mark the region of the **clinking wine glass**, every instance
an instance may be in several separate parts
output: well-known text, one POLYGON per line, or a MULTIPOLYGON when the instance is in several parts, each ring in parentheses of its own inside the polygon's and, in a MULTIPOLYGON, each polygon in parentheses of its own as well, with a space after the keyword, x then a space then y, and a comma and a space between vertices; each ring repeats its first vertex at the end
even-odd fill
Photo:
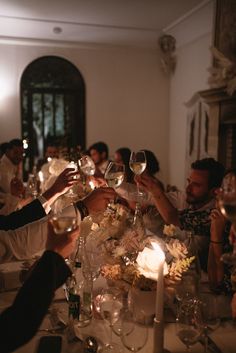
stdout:
MULTIPOLYGON (((136 152, 132 151, 134 152, 131 152, 129 163, 130 168, 136 176, 137 175, 141 175, 146 168, 146 164, 147 164, 146 160, 146 156, 144 151, 140 151, 136 152)), ((140 191, 138 183, 137 185, 137 190, 138 196, 142 196, 144 194, 140 191)))
POLYGON ((52 207, 51 215, 50 220, 53 226, 54 232, 59 235, 73 230, 76 229, 77 225, 78 213, 76 206, 72 201, 68 202, 68 198, 63 197, 59 197, 54 203, 52 207))
POLYGON ((105 172, 104 177, 109 187, 115 188, 115 189, 119 187, 122 183, 124 179, 125 167, 123 164, 118 163, 114 162, 110 162, 105 172))
MULTIPOLYGON (((141 175, 146 168, 147 161, 146 163, 146 156, 144 151, 140 151, 136 152, 132 152, 130 156, 129 166, 135 175, 141 175)), ((138 201, 136 203, 134 217, 133 221, 133 225, 138 227, 139 228, 144 228, 143 222, 141 209, 140 205, 139 200, 143 195, 143 191, 142 193, 139 188, 139 184, 137 182, 137 199, 138 201)))
POLYGON ((81 174, 83 186, 84 192, 86 188, 86 181, 87 177, 93 176, 95 174, 96 168, 95 164, 90 156, 86 155, 84 155, 78 160, 78 164, 81 171, 82 171, 82 176, 81 174))
MULTIPOLYGON (((76 199, 77 198, 77 194, 74 190, 74 186, 72 186, 65 195, 65 196, 69 197, 73 199, 76 199)), ((73 172, 77 172, 78 171, 78 167, 77 162, 73 161, 75 160, 70 160, 67 166, 67 168, 71 168, 74 169, 73 172)), ((76 176, 73 176, 73 179, 78 179, 78 175, 74 175, 76 176)))
MULTIPOLYGON (((119 187, 122 183, 124 179, 125 171, 125 166, 122 164, 114 162, 110 162, 105 172, 104 177, 107 183, 108 187, 111 187, 115 189, 119 187)), ((112 201, 107 207, 112 209, 112 201)))

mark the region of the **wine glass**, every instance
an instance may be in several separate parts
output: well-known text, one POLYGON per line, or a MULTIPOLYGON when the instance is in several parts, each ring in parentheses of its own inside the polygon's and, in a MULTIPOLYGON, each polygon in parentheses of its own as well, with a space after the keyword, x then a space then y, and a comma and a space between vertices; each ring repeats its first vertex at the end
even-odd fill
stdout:
MULTIPOLYGON (((125 166, 122 164, 114 162, 110 162, 105 172, 104 177, 107 183, 108 187, 111 187, 115 189, 119 187, 122 183, 124 179, 125 171, 125 166)), ((112 200, 113 201, 108 204, 108 209, 114 210, 113 209, 112 204, 113 206, 115 202, 112 200)))
MULTIPOLYGON (((140 151, 136 152, 132 151, 134 152, 131 152, 129 163, 130 168, 133 172, 135 175, 139 175, 143 173, 143 172, 146 168, 147 163, 146 160, 146 156, 144 151, 140 151)), ((139 189, 139 184, 137 184, 137 190, 138 196, 142 196, 143 194, 139 189)))
POLYGON ((141 350, 145 345, 147 341, 148 337, 148 327, 145 314, 143 311, 126 310, 122 315, 121 332, 121 339, 123 344, 126 348, 132 352, 137 352, 141 350))
POLYGON ((55 233, 59 235, 73 230, 76 229, 77 225, 78 212, 76 206, 72 201, 68 203, 67 199, 64 198, 66 197, 60 197, 53 203, 51 214, 50 221, 53 227, 55 233))
POLYGON ((105 172, 104 177, 109 187, 116 188, 118 188, 122 183, 124 179, 125 167, 123 164, 118 163, 114 162, 110 162, 105 172))
MULTIPOLYGON (((131 152, 129 163, 130 169, 132 170, 135 175, 140 175, 145 170, 147 162, 146 161, 146 156, 144 151, 140 151, 136 152, 131 152)), ((138 228, 139 229, 144 229, 144 225, 142 215, 139 199, 139 198, 143 197, 144 193, 140 191, 138 182, 137 184, 137 202, 136 202, 134 215, 133 222, 134 227, 138 228)))
POLYGON ((36 198, 38 195, 38 181, 35 175, 33 174, 29 174, 27 184, 27 189, 26 189, 28 194, 34 198, 36 198))
POLYGON ((177 317, 176 321, 176 325, 177 335, 181 341, 186 347, 186 352, 191 352, 191 346, 198 342, 202 335, 204 327, 202 320, 200 307, 198 299, 189 298, 191 299, 186 299, 181 303, 177 317))
MULTIPOLYGON (((77 194, 74 189, 74 186, 72 186, 65 195, 65 196, 75 199, 77 198, 77 194)), ((78 167, 77 163, 73 160, 71 159, 68 164, 66 168, 70 168, 74 169, 73 172, 77 172, 78 171, 78 167)), ((78 179, 78 175, 75 175, 71 178, 75 179, 78 179)))
POLYGON ((95 170, 96 170, 95 164, 90 156, 86 155, 83 155, 78 161, 79 166, 82 172, 86 175, 91 176, 95 174, 95 170))
POLYGON ((78 160, 78 164, 82 172, 81 179, 82 177, 83 189, 84 193, 86 190, 86 182, 87 176, 89 177, 94 175, 96 170, 96 167, 94 162, 90 156, 86 155, 84 155, 78 160))
POLYGON ((107 353, 111 352, 116 353, 123 351, 121 347, 112 341, 112 326, 118 321, 123 305, 123 294, 118 288, 114 287, 110 287, 108 288, 104 288, 98 296, 97 305, 97 309, 103 319, 109 324, 110 330, 110 338, 108 343, 104 345, 101 351, 103 353, 107 353))

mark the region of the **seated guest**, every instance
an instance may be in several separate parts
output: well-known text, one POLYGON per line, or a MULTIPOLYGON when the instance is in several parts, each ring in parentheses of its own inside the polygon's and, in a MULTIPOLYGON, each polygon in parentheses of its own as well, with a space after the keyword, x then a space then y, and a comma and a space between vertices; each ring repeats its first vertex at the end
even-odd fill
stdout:
POLYGON ((108 147, 106 143, 102 142, 97 142, 90 146, 88 150, 89 154, 93 160, 95 164, 96 168, 95 177, 103 177, 105 173, 105 171, 109 163, 108 157, 109 153, 108 147))
POLYGON ((71 272, 64 259, 68 257, 74 250, 78 233, 78 229, 72 232, 59 236, 55 234, 49 222, 48 227, 46 250, 38 262, 37 262, 19 291, 12 305, 1 313, 0 318, 0 328, 1 332, 0 349, 0 353, 7 353, 13 351, 27 342, 35 335, 53 299, 56 289, 62 285, 71 274, 71 272))
POLYGON ((215 207, 215 190, 220 187, 224 174, 224 166, 212 158, 206 158, 192 163, 185 192, 178 191, 167 194, 164 191, 158 180, 152 177, 146 175, 136 176, 137 181, 143 189, 151 193, 156 207, 161 216, 166 224, 173 224, 180 227, 182 229, 192 231, 195 235, 199 249, 199 258, 203 269, 207 272, 207 265, 208 249, 210 237, 210 220, 209 218, 211 210, 215 207))
POLYGON ((124 164, 125 166, 125 182, 129 183, 133 183, 134 182, 133 178, 134 176, 129 166, 129 163, 131 152, 130 148, 124 147, 116 150, 114 157, 115 162, 117 163, 124 164))
POLYGON ((40 170, 44 164, 48 163, 51 159, 60 157, 59 156, 59 151, 58 147, 56 143, 52 141, 48 142, 45 150, 44 157, 43 159, 39 159, 37 163, 37 170, 40 170))
POLYGON ((21 170, 23 158, 23 144, 22 140, 18 139, 14 139, 9 142, 5 153, 2 157, 0 161, 0 194, 1 202, 7 206, 5 210, 1 209, 1 214, 7 214, 9 210, 15 210, 20 199, 24 193, 24 189, 22 181, 22 172, 21 170), (22 188, 19 188, 21 194, 17 195, 11 195, 11 182, 13 178, 17 178, 21 184, 22 188))
MULTIPOLYGON (((7 262, 32 258, 33 256, 37 255, 45 249, 46 239, 46 232, 48 217, 44 217, 39 220, 26 225, 20 228, 6 231, 0 229, 0 262, 7 262)), ((115 199, 116 195, 114 189, 106 187, 104 188, 99 188, 93 191, 82 200, 78 201, 76 204, 78 211, 78 222, 89 214, 93 214, 105 210, 110 200, 115 199)), ((46 213, 42 210, 41 215, 46 213)))

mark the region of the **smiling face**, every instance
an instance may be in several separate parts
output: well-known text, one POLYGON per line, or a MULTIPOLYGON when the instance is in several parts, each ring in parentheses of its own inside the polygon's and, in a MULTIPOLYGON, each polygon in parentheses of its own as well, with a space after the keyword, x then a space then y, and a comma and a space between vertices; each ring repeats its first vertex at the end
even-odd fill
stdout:
POLYGON ((211 198, 213 194, 211 189, 209 189, 208 181, 209 177, 209 172, 205 170, 196 170, 192 169, 190 173, 188 180, 187 178, 186 195, 186 200, 190 205, 199 206, 199 207, 203 205, 208 202, 211 198))

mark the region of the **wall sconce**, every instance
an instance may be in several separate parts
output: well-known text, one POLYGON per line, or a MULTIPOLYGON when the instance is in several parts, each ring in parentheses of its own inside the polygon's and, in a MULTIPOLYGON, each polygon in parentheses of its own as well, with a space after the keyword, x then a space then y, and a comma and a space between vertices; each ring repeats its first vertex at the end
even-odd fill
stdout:
POLYGON ((159 36, 158 42, 161 54, 161 65, 164 72, 169 75, 174 73, 176 66, 176 55, 174 54, 176 49, 176 39, 172 36, 167 34, 163 34, 160 38, 159 36))

